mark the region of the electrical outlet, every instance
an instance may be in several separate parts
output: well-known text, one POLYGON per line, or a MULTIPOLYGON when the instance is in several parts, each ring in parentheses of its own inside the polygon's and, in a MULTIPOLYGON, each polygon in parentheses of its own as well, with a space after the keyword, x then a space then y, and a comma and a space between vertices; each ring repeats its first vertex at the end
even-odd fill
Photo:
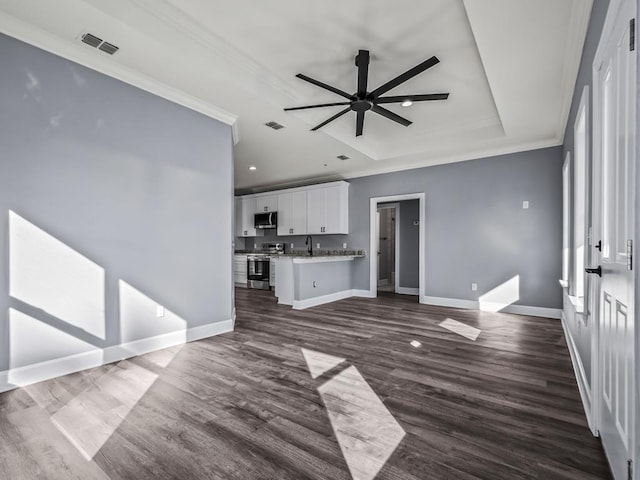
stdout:
POLYGON ((473 291, 477 291, 478 288, 477 283, 472 283, 471 286, 471 290, 473 291))
POLYGON ((156 316, 159 317, 164 317, 165 313, 165 309, 164 306, 160 305, 157 305, 156 312, 156 316))
POLYGON ((319 250, 320 246, 320 243, 317 243, 316 245, 316 249, 317 247, 319 250))
POLYGON ((257 245, 258 244, 254 243, 254 249, 257 249, 257 245))
POLYGON ((529 207, 529 201, 526 200, 522 202, 522 208, 524 209, 528 209, 529 207))
POLYGON ((294 247, 294 243, 291 243, 290 246, 291 249, 295 248, 294 247))
POLYGON ((343 249, 346 249, 347 247, 347 243, 343 243, 343 249))

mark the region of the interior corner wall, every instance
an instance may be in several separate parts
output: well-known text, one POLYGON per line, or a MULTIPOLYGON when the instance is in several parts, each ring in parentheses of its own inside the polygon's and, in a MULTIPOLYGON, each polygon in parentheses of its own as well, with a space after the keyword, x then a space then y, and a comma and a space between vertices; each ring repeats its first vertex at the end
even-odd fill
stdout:
MULTIPOLYGON (((463 162, 350 179, 350 244, 357 248, 369 245, 369 198, 425 192, 426 228, 425 248, 426 296, 477 301, 479 297, 517 276, 519 280, 518 298, 513 300, 515 305, 559 309, 563 306, 559 280, 561 273, 562 226, 562 148, 554 147, 463 162), (471 291, 471 282, 478 284, 478 291, 471 291), (529 209, 523 209, 524 200, 529 201, 529 209)), ((354 289, 369 290, 369 261, 356 261, 353 266, 354 289)))
POLYGON ((232 329, 233 147, 231 127, 129 85, 0 34, 0 266, 0 388, 10 388, 12 372, 28 370, 38 378, 37 366, 63 361, 68 371, 154 347, 166 346, 166 341, 186 340, 232 329))

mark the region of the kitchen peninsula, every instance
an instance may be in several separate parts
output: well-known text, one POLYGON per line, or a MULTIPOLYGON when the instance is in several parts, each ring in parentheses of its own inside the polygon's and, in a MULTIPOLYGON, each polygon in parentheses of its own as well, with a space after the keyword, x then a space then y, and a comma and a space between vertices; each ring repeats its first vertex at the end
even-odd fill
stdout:
POLYGON ((327 252, 314 255, 282 255, 275 260, 276 276, 275 294, 279 304, 290 305, 295 309, 303 309, 353 296, 352 275, 352 261, 358 261, 365 257, 364 251, 342 251, 338 253, 327 252))

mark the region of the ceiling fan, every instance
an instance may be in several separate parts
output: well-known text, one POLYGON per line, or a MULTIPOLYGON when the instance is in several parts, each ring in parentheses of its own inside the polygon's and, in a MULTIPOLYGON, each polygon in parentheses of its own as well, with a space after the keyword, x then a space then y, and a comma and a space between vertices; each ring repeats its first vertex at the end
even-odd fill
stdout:
POLYGON ((360 50, 355 59, 355 65, 358 69, 357 93, 351 94, 300 73, 296 77, 337 94, 349 100, 345 102, 338 102, 287 108, 283 110, 288 111, 337 106, 349 106, 310 130, 315 131, 350 111, 356 112, 356 137, 363 135, 365 112, 369 110, 405 126, 409 126, 412 122, 379 105, 404 102, 407 107, 412 102, 440 100, 447 100, 449 93, 405 95, 381 97, 385 93, 439 63, 439 59, 434 56, 410 69, 372 91, 367 91, 368 75, 368 69, 370 61, 370 52, 366 50, 360 50))

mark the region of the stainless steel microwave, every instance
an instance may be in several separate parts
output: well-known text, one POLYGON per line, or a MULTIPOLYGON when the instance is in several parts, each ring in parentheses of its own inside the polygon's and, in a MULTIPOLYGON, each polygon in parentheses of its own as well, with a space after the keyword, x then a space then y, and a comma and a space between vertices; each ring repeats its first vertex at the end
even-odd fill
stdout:
POLYGON ((254 227, 257 229, 273 229, 277 228, 277 212, 271 212, 267 213, 256 213, 254 217, 254 227))

